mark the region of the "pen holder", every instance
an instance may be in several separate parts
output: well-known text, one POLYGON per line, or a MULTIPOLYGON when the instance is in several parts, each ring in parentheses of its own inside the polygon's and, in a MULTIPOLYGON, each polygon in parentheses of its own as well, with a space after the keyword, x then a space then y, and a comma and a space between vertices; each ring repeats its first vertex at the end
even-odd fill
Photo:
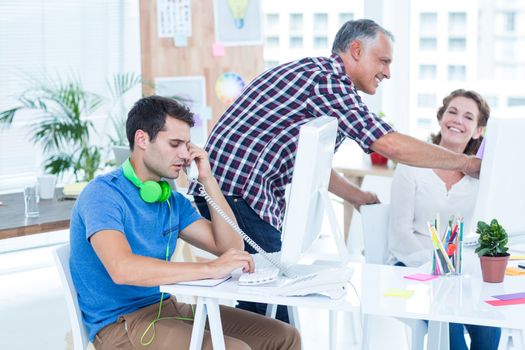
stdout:
POLYGON ((432 275, 460 275, 462 272, 462 243, 458 243, 453 245, 457 248, 455 248, 455 252, 451 255, 444 255, 438 250, 433 250, 432 263, 432 275))

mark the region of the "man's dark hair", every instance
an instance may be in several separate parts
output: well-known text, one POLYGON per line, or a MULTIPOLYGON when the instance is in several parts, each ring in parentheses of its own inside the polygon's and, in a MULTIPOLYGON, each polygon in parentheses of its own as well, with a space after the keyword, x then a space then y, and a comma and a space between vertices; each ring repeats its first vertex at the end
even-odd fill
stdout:
POLYGON ((193 114, 188 107, 172 99, 155 95, 143 98, 137 101, 129 112, 126 124, 126 133, 131 151, 134 149, 134 139, 136 131, 140 129, 147 133, 151 141, 155 139, 159 131, 163 130, 165 126, 166 118, 171 117, 186 122, 190 127, 194 127, 194 121, 193 114))
POLYGON ((361 40, 365 45, 374 41, 378 38, 378 34, 382 33, 388 37, 393 43, 394 39, 394 35, 370 19, 360 19, 358 20, 354 20, 348 21, 341 27, 337 33, 333 43, 332 52, 334 54, 339 54, 345 52, 348 48, 351 42, 355 40, 361 40))

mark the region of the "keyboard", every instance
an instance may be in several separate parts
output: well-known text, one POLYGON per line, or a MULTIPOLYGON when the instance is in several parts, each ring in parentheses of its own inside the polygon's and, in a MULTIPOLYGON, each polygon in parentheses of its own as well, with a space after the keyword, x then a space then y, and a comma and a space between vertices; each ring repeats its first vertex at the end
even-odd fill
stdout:
POLYGON ((279 276, 279 272, 280 272, 278 268, 268 267, 264 267, 262 268, 256 268, 253 273, 243 273, 239 276, 238 283, 240 285, 248 286, 253 285, 257 285, 269 283, 275 281, 279 276))
POLYGON ((479 245, 478 238, 479 240, 479 236, 477 235, 470 235, 472 236, 468 236, 464 237, 463 242, 463 246, 466 247, 475 247, 479 245))

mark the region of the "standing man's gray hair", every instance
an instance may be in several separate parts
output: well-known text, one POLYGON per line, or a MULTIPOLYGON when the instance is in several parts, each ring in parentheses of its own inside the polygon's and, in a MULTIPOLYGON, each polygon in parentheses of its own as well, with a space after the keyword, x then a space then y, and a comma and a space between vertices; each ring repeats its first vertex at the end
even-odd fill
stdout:
POLYGON ((378 35, 380 32, 387 36, 393 43, 394 39, 393 34, 376 23, 372 20, 366 19, 361 19, 359 20, 355 20, 347 21, 339 30, 335 37, 332 49, 332 54, 338 54, 346 51, 351 42, 355 40, 360 40, 366 46, 377 39, 378 35))

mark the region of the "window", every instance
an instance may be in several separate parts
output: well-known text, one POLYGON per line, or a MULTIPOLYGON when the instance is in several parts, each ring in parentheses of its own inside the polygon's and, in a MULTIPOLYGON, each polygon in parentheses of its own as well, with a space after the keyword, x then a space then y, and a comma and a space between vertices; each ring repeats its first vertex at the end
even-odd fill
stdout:
POLYGON ((279 14, 275 14, 271 13, 272 14, 266 14, 266 29, 267 33, 275 33, 279 31, 279 14))
POLYGON ((436 79, 436 75, 437 69, 436 65, 420 65, 419 70, 419 78, 422 80, 434 80, 436 79))
POLYGON ((505 32, 515 32, 516 30, 516 13, 514 12, 508 12, 503 14, 503 24, 504 28, 503 28, 505 32))
POLYGON ((274 60, 268 60, 264 62, 265 64, 265 70, 267 70, 275 67, 279 65, 279 62, 274 60))
POLYGON ((436 106, 436 96, 435 94, 425 93, 419 93, 417 96, 417 103, 418 107, 423 108, 435 108, 436 106))
POLYGON ((420 38, 419 42, 419 46, 420 50, 425 51, 433 51, 437 49, 437 39, 434 37, 423 37, 425 38, 420 38))
POLYGON ((485 95, 487 96, 483 96, 489 106, 493 109, 498 107, 498 97, 494 95, 485 95))
POLYGON ((303 37, 295 36, 291 36, 290 39, 290 48, 302 48, 303 46, 303 37))
POLYGON ((516 41, 511 38, 499 38, 494 44, 495 49, 494 56, 500 61, 506 61, 513 60, 516 56, 516 50, 517 48, 516 41))
POLYGON ((453 12, 449 13, 449 33, 454 34, 463 34, 466 32, 467 28, 467 17, 466 13, 462 12, 453 12))
POLYGON ((426 129, 427 130, 431 128, 433 120, 430 118, 417 118, 417 126, 420 128, 426 129))
POLYGON ((420 32, 426 34, 435 34, 437 31, 437 13, 434 13, 424 12, 420 14, 420 32))
POLYGON ((302 34, 303 28, 303 14, 299 14, 295 13, 297 14, 290 14, 290 24, 289 22, 290 28, 290 33, 297 34, 302 34))
POLYGON ((455 81, 465 81, 466 79, 466 66, 462 65, 449 65, 448 68, 448 80, 455 81))
POLYGON ((464 38, 449 38, 448 45, 448 49, 451 51, 465 51, 466 49, 466 39, 464 38))
POLYGON ((267 48, 278 48, 279 46, 279 37, 275 36, 268 36, 270 37, 266 37, 266 41, 265 44, 267 48))
POLYGON ((314 15, 314 33, 322 34, 326 34, 326 33, 328 29, 328 14, 324 13, 317 13, 315 14, 314 15))
POLYGON ((340 27, 346 22, 354 19, 354 14, 352 13, 340 13, 338 16, 339 20, 338 21, 339 23, 338 27, 340 27))
POLYGON ((315 37, 314 40, 314 49, 324 49, 328 48, 328 38, 326 37, 315 37))
MULTIPOLYGON (((98 93, 105 92, 105 80, 115 73, 131 71, 140 74, 140 50, 139 5, 137 0, 108 1, 100 0, 59 0, 53 1, 25 0, 23 4, 16 0, 2 0, 0 4, 0 12, 2 16, 0 23, 0 46, 1 50, 0 69, 0 111, 15 106, 15 101, 11 98, 22 91, 25 87, 21 82, 24 76, 39 78, 46 72, 78 76, 85 88, 98 93)), ((41 172, 41 163, 43 159, 39 149, 28 140, 27 129, 33 116, 29 114, 16 118, 10 129, 0 130, 0 191, 19 188, 25 185, 41 172)))
POLYGON ((507 103, 508 107, 523 106, 525 106, 525 97, 509 97, 507 103))

